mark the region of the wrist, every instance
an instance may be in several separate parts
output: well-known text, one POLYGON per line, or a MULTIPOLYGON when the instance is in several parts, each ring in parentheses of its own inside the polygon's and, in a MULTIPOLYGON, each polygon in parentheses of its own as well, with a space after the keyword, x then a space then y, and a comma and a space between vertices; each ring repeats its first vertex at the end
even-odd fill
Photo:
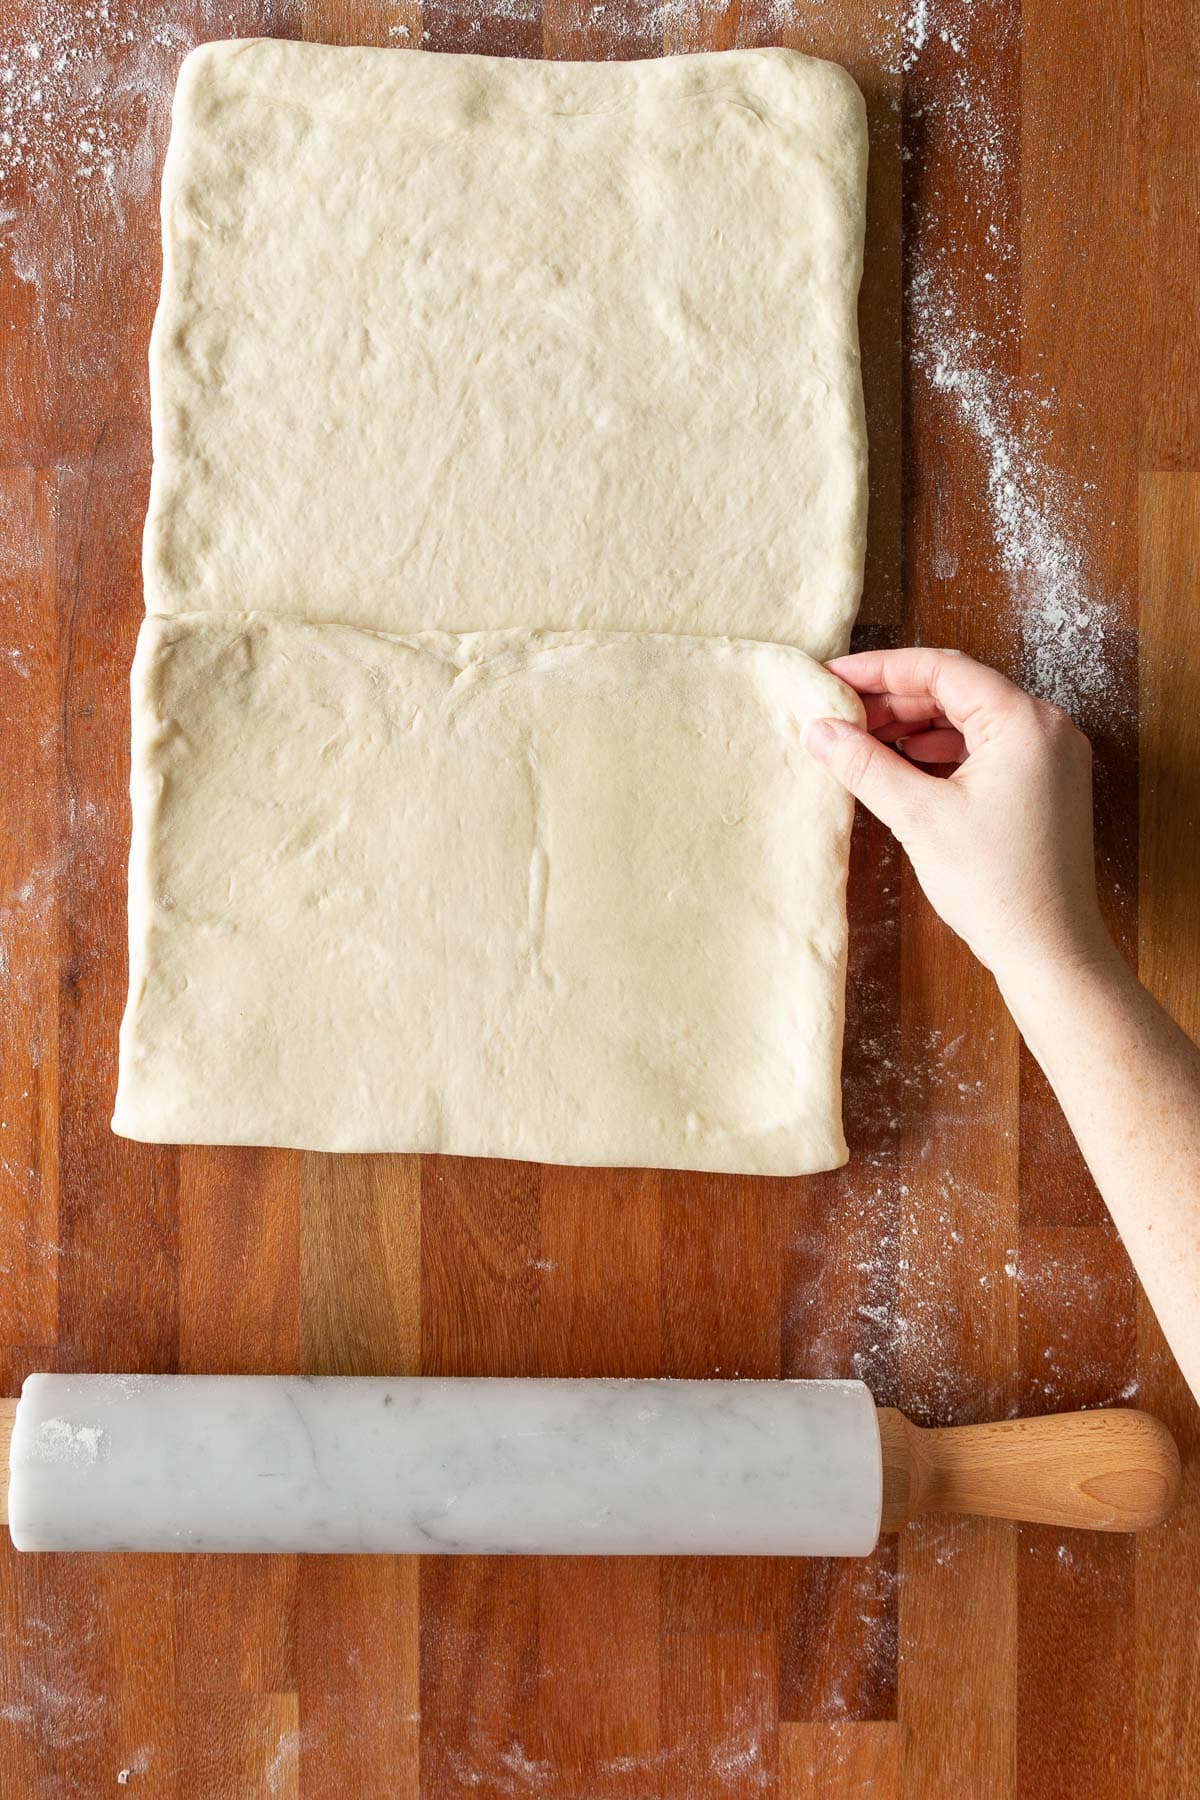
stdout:
POLYGON ((989 966, 1003 997, 1020 1026, 1030 1012, 1066 1004, 1083 988, 1137 983, 1135 977, 1097 913, 1094 925, 1031 944, 1011 947, 1008 953, 993 960, 989 966))

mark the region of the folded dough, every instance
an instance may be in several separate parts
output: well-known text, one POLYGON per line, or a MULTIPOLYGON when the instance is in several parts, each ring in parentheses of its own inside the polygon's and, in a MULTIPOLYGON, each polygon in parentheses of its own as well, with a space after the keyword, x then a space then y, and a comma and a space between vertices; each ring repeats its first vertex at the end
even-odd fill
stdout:
POLYGON ((845 649, 861 586, 866 504, 865 449, 856 319, 863 232, 866 138, 863 99, 842 69, 777 48, 613 64, 559 64, 253 41, 209 44, 191 53, 180 76, 163 187, 164 281, 150 358, 155 465, 144 549, 148 612, 259 609, 392 631, 505 627, 662 631, 786 641, 822 659, 845 649))
POLYGON ((155 461, 144 553, 147 613, 135 662, 129 997, 114 1128, 145 1139, 484 1154, 589 1163, 797 1173, 843 1162, 839 1094, 849 801, 799 746, 804 720, 857 703, 809 658, 844 649, 860 591, 866 459, 854 305, 861 266, 866 140, 862 98, 842 70, 778 49, 625 64, 545 64, 260 42, 209 44, 189 56, 179 82, 163 189, 164 279, 150 356, 155 461))
POLYGON ((858 715, 853 694, 795 648, 683 637, 515 632, 399 637, 272 616, 200 614, 145 620, 134 665, 129 1004, 122 1028, 116 1131, 151 1141, 281 1145, 333 1150, 441 1151, 567 1162, 795 1174, 844 1162, 840 1112, 845 857, 853 803, 800 746, 804 722, 818 714, 858 715))

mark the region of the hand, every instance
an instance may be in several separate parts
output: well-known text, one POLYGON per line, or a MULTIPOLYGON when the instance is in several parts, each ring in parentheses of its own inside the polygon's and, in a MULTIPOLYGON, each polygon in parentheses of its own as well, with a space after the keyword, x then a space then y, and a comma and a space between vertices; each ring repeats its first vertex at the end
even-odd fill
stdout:
POLYGON ((846 656, 828 664, 866 703, 867 729, 834 718, 813 722, 806 740, 809 751, 895 834, 909 856, 924 892, 936 911, 1003 983, 1044 958, 1090 960, 1113 952, 1099 912, 1094 875, 1090 744, 1064 712, 1023 692, 999 673, 955 652, 915 648, 846 656), (927 772, 930 765, 957 765, 947 780, 927 772))

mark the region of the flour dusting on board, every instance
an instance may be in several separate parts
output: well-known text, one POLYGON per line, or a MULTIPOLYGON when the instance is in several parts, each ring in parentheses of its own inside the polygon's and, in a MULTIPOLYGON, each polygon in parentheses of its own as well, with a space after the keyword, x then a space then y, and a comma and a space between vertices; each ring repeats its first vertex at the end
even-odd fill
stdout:
POLYGON ((1036 419, 1027 415, 1027 399, 1016 385, 985 365, 979 333, 962 326, 950 281, 939 287, 931 270, 921 269, 909 286, 913 324, 912 361, 936 391, 947 396, 984 453, 987 502, 1001 568, 1010 576, 1022 632, 1023 676, 1028 686, 1046 698, 1078 711, 1111 689, 1108 642, 1112 607, 1092 594, 1080 537, 1068 528, 1078 500, 1046 461, 1036 419))
MULTIPOLYGON (((193 39, 173 18, 168 4, 141 5, 124 0, 41 0, 20 14, 21 36, 0 35, 0 232, 15 271, 25 282, 37 280, 46 245, 37 228, 45 229, 52 211, 77 213, 69 255, 86 254, 88 238, 99 233, 91 207, 101 205, 121 232, 128 204, 148 199, 156 183, 159 145, 178 66, 193 39)), ((214 30, 220 16, 213 7, 214 30)))
POLYGON ((265 1788, 269 1795, 294 1794, 297 1790, 300 1765, 301 1735, 298 1730, 288 1729, 281 1732, 265 1775, 265 1788))
MULTIPOLYGON (((969 279, 978 282, 979 234, 965 244, 945 239, 937 199, 926 187, 915 210, 907 300, 909 366, 950 406, 980 452, 987 514, 998 568, 1005 574, 1019 640, 1018 674, 1027 687, 1089 721, 1111 706, 1118 691, 1112 667, 1115 597, 1098 594, 1085 546, 1097 526, 1088 483, 1073 484, 1055 465, 1052 428, 1055 394, 1005 372, 1003 335, 1017 322, 1012 316, 986 321, 963 295, 969 279)), ((926 44, 936 45, 947 68, 935 92, 914 113, 920 139, 952 169, 953 191, 985 226, 982 283, 995 294, 1019 250, 1004 214, 1004 179, 1017 145, 1020 118, 999 114, 986 86, 989 46, 974 42, 980 29, 996 29, 997 15, 972 0, 926 0, 906 13, 905 44, 920 46, 902 65, 912 70, 926 44)))

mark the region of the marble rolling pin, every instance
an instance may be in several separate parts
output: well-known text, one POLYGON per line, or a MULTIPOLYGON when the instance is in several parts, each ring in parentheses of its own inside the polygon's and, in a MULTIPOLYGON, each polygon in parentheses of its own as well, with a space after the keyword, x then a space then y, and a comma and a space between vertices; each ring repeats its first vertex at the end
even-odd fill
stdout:
POLYGON ((885 1531, 926 1510, 980 1513, 1105 1530, 1134 1529, 1159 1522, 1173 1503, 1180 1473, 1174 1442, 1157 1420, 1133 1410, 1102 1411, 943 1430, 920 1430, 895 1411, 877 1411, 866 1387, 856 1382, 37 1375, 27 1378, 19 1402, 0 1402, 12 1442, 6 1516, 17 1549, 47 1551, 335 1552, 866 1555, 885 1531))

